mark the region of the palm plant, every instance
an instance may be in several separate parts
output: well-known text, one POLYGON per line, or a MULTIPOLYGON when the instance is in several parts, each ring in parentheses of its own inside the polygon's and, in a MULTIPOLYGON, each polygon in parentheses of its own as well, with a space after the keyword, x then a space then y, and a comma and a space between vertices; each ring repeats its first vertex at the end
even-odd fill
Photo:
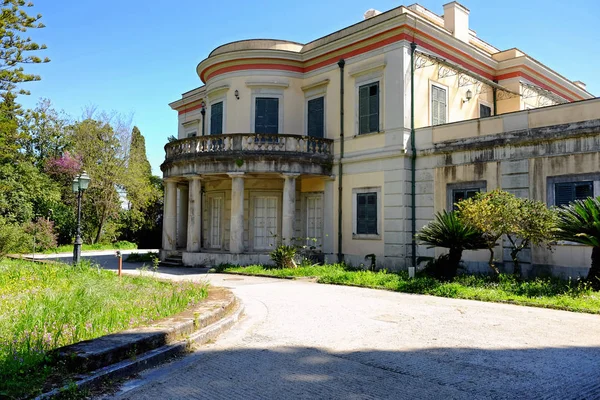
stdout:
POLYGON ((561 206, 558 211, 558 227, 557 238, 579 243, 592 247, 591 267, 588 273, 587 279, 595 290, 600 290, 600 197, 596 198, 589 198, 582 200, 576 200, 568 205, 561 206))
POLYGON ((456 276, 464 250, 486 249, 487 245, 483 233, 479 230, 471 225, 466 223, 459 218, 456 212, 441 211, 436 214, 435 220, 424 226, 416 236, 416 240, 431 247, 441 247, 449 249, 446 266, 444 273, 445 277, 450 279, 456 276))

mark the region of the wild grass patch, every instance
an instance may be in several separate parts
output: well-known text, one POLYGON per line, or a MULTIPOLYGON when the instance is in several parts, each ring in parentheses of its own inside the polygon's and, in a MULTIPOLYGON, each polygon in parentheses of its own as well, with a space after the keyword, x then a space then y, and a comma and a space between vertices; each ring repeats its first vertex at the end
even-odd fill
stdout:
POLYGON ((51 350, 70 344, 146 324, 152 321, 180 312, 204 299, 207 294, 207 286, 186 282, 162 282, 147 276, 126 276, 119 278, 112 272, 106 271, 87 263, 74 267, 64 264, 42 264, 18 260, 2 260, 0 264, 0 398, 18 398, 32 396, 40 392, 49 381, 56 378, 57 371, 51 355, 51 350))
POLYGON ((538 278, 531 280, 520 280, 511 275, 501 275, 497 277, 482 275, 460 275, 448 282, 440 281, 428 276, 419 276, 410 280, 406 272, 370 271, 350 268, 342 264, 301 267, 290 269, 276 269, 258 265, 246 267, 232 266, 222 266, 221 271, 253 275, 257 274, 278 277, 315 277, 319 283, 347 285, 390 290, 400 292, 431 295, 444 297, 496 302, 506 302, 523 305, 559 309, 571 311, 600 314, 600 292, 594 291, 588 283, 578 280, 564 280, 556 278, 538 278))

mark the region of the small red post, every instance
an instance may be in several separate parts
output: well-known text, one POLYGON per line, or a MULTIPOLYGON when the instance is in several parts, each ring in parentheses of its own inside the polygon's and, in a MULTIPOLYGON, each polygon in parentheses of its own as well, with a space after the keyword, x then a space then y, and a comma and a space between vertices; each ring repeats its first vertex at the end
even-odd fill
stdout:
POLYGON ((116 252, 116 256, 118 259, 118 276, 121 277, 122 275, 122 255, 120 251, 118 251, 116 252))

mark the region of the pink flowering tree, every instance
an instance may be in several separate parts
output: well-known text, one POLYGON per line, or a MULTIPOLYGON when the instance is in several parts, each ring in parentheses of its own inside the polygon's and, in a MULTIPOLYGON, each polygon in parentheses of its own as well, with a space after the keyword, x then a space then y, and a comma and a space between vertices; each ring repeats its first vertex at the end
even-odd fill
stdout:
POLYGON ((69 151, 65 151, 61 157, 48 159, 45 166, 45 171, 57 180, 62 181, 70 181, 81 172, 82 166, 83 164, 81 155, 71 154, 69 151))

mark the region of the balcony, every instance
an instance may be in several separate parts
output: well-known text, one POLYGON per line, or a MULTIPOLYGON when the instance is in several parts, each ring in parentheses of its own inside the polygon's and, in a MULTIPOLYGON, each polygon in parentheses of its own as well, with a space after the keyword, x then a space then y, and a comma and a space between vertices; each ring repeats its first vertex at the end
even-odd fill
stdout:
POLYGON ((194 137, 180 140, 169 143, 165 146, 166 158, 161 167, 164 178, 192 174, 215 174, 233 172, 262 173, 297 173, 307 175, 330 175, 333 161, 333 140, 299 135, 277 134, 262 134, 246 133, 244 134, 226 134, 194 137))

